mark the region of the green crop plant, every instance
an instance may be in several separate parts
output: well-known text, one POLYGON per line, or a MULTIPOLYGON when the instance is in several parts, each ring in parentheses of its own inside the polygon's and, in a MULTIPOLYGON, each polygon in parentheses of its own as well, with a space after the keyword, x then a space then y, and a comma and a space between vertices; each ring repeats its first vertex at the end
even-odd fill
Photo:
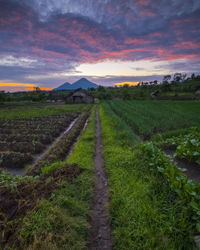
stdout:
POLYGON ((3 119, 16 119, 23 118, 40 117, 49 115, 53 115, 64 114, 74 112, 80 112, 87 111, 92 108, 90 104, 63 104, 57 104, 35 105, 30 103, 27 105, 28 104, 20 105, 16 105, 14 108, 12 105, 12 108, 8 106, 0 110, 0 120, 3 119))
MULTIPOLYGON (((93 161, 95 150, 96 123, 95 116, 95 109, 93 109, 89 119, 88 125, 80 137, 74 148, 72 153, 67 161, 57 162, 51 165, 42 168, 42 173, 46 174, 69 163, 75 163, 82 169, 82 173, 71 183, 64 181, 59 184, 59 188, 53 192, 48 200, 42 199, 34 209, 27 214, 18 228, 18 237, 17 246, 21 249, 81 249, 86 249, 89 231, 89 224, 88 219, 90 212, 90 208, 94 185, 94 163, 93 161)), ((9 249, 16 249, 16 245, 12 244, 9 249)))
POLYGON ((182 128, 199 125, 200 121, 199 101, 190 101, 189 103, 185 101, 123 101, 109 101, 108 103, 116 114, 120 117, 131 127, 132 127, 133 131, 139 135, 144 139, 148 139, 152 135, 158 133, 165 132, 169 130, 181 129, 182 128))
MULTIPOLYGON (((142 146, 138 144, 138 140, 130 140, 130 127, 125 128, 123 119, 121 123, 119 118, 109 107, 107 110, 107 104, 103 103, 100 108, 100 113, 102 133, 105 168, 108 176, 110 195, 110 210, 113 244, 113 248, 122 250, 133 249, 195 249, 194 239, 194 235, 196 228, 195 223, 191 223, 190 209, 185 211, 185 209, 182 205, 181 200, 177 194, 172 188, 170 183, 157 169, 151 172, 151 168, 156 166, 149 166, 149 163, 152 163, 152 152, 144 151, 142 146)), ((160 162, 162 167, 162 160, 157 158, 156 164, 160 162)))

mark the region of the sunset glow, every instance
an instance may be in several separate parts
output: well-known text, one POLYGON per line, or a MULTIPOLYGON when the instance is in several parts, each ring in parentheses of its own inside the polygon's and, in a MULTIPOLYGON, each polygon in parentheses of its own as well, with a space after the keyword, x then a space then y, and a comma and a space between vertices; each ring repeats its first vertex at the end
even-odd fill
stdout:
MULTIPOLYGON (((39 88, 39 90, 44 91, 51 91, 54 89, 52 88, 39 88)), ((29 91, 34 91, 37 89, 35 88, 27 88, 24 90, 29 91)))
POLYGON ((35 84, 25 83, 0 83, 0 87, 36 87, 36 85, 35 84))
POLYGON ((46 88, 55 88, 66 82, 74 82, 84 77, 97 84, 104 86, 123 86, 123 82, 132 82, 145 81, 162 80, 164 75, 173 74, 177 72, 187 73, 189 76, 193 73, 198 74, 200 67, 200 0, 176 0, 161 1, 153 0, 137 0, 133 1, 121 0, 111 0, 107 1, 97 0, 93 1, 69 0, 39 0, 25 1, 1 0, 0 15, 0 82, 9 84, 5 85, 0 84, 0 90, 10 91, 12 86, 23 91, 27 88, 32 88, 39 86, 46 88))
POLYGON ((135 86, 139 84, 139 82, 122 82, 120 83, 115 83, 115 86, 122 86, 126 85, 131 86, 135 86))

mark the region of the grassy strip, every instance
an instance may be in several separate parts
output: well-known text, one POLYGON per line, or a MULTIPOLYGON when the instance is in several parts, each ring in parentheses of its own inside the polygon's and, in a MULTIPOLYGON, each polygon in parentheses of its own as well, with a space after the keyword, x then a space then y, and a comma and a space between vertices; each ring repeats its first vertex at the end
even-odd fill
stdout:
POLYGON ((100 109, 100 113, 104 151, 105 166, 109 179, 109 185, 111 197, 110 207, 110 211, 112 222, 114 249, 167 249, 194 249, 193 236, 193 227, 184 212, 177 195, 171 188, 169 184, 159 172, 152 173, 149 169, 148 165, 151 155, 142 151, 140 147, 135 147, 134 150, 129 146, 124 146, 123 141, 128 141, 129 135, 129 131, 122 131, 123 127, 115 121, 115 116, 103 105, 100 109))
MULTIPOLYGON (((44 200, 40 201, 36 208, 25 217, 21 226, 18 230, 19 245, 17 247, 13 245, 10 249, 55 249, 53 250, 60 249, 74 249, 78 250, 85 249, 86 247, 89 226, 87 221, 93 189, 94 179, 94 166, 93 159, 95 148, 96 123, 95 122, 95 110, 93 109, 88 125, 86 129, 75 146, 74 150, 67 162, 70 163, 77 163, 83 171, 81 175, 72 182, 74 183, 62 182, 60 185, 60 189, 52 194, 49 200, 44 200)), ((53 166, 45 167, 43 169, 43 173, 50 172, 66 164, 66 162, 53 163, 53 166)))
POLYGON ((57 143, 53 144, 43 158, 39 160, 32 170, 29 172, 32 174, 38 174, 42 166, 46 166, 57 161, 62 160, 66 157, 67 153, 70 151, 71 147, 72 143, 73 144, 83 128, 86 121, 88 117, 88 112, 83 112, 85 113, 82 113, 68 133, 65 134, 57 143))

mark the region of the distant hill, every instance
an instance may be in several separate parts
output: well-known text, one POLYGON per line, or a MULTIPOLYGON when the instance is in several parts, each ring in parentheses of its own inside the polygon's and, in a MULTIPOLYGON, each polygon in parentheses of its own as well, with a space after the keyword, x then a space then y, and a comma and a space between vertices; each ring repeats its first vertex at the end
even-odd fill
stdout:
POLYGON ((71 88, 71 84, 67 82, 54 89, 55 90, 67 90, 71 88))
POLYGON ((53 90, 74 90, 80 88, 85 89, 85 90, 89 88, 97 88, 98 86, 98 85, 90 81, 85 78, 81 78, 81 79, 77 81, 72 84, 71 84, 67 82, 56 88, 53 90))

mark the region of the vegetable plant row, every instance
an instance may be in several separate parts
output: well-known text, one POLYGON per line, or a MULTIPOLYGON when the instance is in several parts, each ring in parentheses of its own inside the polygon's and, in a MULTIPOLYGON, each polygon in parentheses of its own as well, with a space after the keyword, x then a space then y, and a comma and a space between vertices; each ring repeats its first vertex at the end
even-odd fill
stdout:
POLYGON ((33 154, 41 153, 45 149, 45 145, 50 143, 65 130, 70 123, 77 117, 78 113, 70 113, 72 114, 67 114, 50 116, 30 118, 23 119, 9 120, 1 120, 0 123, 0 167, 5 167, 9 168, 16 167, 22 167, 33 159, 33 154))
POLYGON ((76 140, 77 138, 80 134, 82 130, 89 115, 89 112, 83 112, 78 118, 73 126, 68 133, 64 134, 61 139, 54 144, 53 144, 47 152, 36 164, 30 172, 32 174, 38 174, 41 169, 41 167, 45 166, 60 160, 64 160, 66 157, 68 152, 70 151, 71 147, 76 140))
MULTIPOLYGON (((108 175, 110 194, 110 213, 112 226, 113 248, 116 249, 180 249, 196 249, 195 245, 194 236, 200 234, 200 206, 199 208, 200 200, 200 185, 187 178, 166 155, 159 149, 150 142, 140 143, 136 137, 131 136, 130 127, 124 124, 125 120, 120 118, 107 103, 102 103, 100 110, 105 167, 108 175)), ((134 119, 142 120, 139 116, 134 119)), ((140 106, 145 105, 141 101, 140 106)))
MULTIPOLYGON (((93 160, 95 151, 95 136, 96 134, 95 111, 94 108, 88 121, 87 126, 81 134, 78 141, 75 145, 72 153, 67 160, 62 161, 59 156, 59 160, 48 165, 43 165, 37 176, 15 176, 0 170, 0 190, 2 201, 0 208, 1 213, 0 220, 0 248, 19 249, 86 249, 87 245, 89 226, 88 218, 90 214, 90 206, 94 183, 94 164, 93 160)), ((71 130, 71 135, 78 136, 88 117, 89 113, 84 113, 79 116, 71 130)), ((50 152, 58 156, 59 147, 65 147, 68 139, 63 136, 57 146, 52 148, 50 152)))
POLYGON ((159 145, 165 148, 171 148, 175 149, 175 156, 182 159, 187 160, 187 161, 196 163, 200 165, 200 128, 196 127, 193 127, 189 129, 188 128, 187 133, 183 134, 185 135, 173 136, 171 137, 166 139, 166 140, 160 142, 159 145))
POLYGON ((142 139, 149 139, 151 135, 157 133, 161 133, 166 131, 171 130, 182 128, 186 128, 192 126, 198 126, 200 123, 200 113, 199 102, 197 101, 185 102, 187 101, 110 101, 109 104, 114 112, 126 121, 125 122, 131 126, 133 130, 136 134, 140 135, 142 139))

